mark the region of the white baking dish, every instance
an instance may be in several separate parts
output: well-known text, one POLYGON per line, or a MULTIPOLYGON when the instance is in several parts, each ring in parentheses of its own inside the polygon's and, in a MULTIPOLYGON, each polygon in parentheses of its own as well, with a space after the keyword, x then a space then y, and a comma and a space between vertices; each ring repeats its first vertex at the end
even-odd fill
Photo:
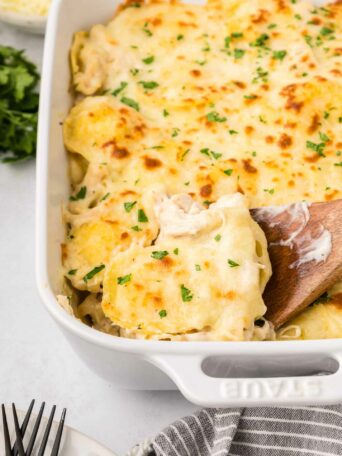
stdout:
POLYGON ((75 350, 88 365, 102 376, 124 387, 139 389, 171 389, 177 387, 190 401, 205 406, 240 406, 337 403, 342 400, 342 340, 275 342, 169 342, 134 340, 114 337, 91 329, 66 313, 57 303, 55 295, 61 292, 60 247, 64 234, 61 216, 61 204, 68 199, 69 185, 67 170, 67 158, 63 145, 61 124, 73 102, 69 93, 70 79, 68 55, 74 31, 109 20, 117 6, 119 0, 56 0, 52 7, 47 30, 43 70, 39 126, 37 176, 37 275, 38 287, 45 306, 56 321, 75 350), (322 371, 333 373, 329 375, 314 375, 322 371))

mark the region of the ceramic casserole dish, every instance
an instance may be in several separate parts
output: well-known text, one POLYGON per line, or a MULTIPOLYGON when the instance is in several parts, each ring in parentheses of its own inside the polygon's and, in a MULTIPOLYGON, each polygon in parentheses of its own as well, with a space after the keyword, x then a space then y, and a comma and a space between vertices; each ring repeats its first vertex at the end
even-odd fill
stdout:
POLYGON ((67 154, 64 149, 61 124, 73 103, 70 90, 69 52, 74 32, 108 20, 118 5, 118 0, 56 0, 52 6, 47 29, 41 90, 38 148, 37 179, 37 223, 36 227, 37 283, 44 305, 61 329, 73 348, 87 365, 101 376, 121 387, 136 389, 179 389, 187 399, 202 406, 219 407, 337 403, 342 400, 342 340, 259 342, 203 342, 151 341, 120 338, 96 331, 71 316, 58 304, 55 296, 61 292, 63 278, 61 273, 60 246, 64 237, 64 230, 60 208, 69 196, 69 184, 67 154))

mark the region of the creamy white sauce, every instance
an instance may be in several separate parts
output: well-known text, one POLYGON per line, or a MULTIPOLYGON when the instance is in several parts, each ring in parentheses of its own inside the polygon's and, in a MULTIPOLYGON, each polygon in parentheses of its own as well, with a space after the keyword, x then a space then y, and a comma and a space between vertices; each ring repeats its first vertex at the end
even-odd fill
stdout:
POLYGON ((255 215, 256 221, 266 220, 272 228, 279 225, 284 225, 283 221, 276 220, 280 215, 287 214, 288 221, 285 226, 289 228, 295 223, 296 227, 287 239, 282 239, 275 243, 271 243, 270 246, 275 245, 280 245, 295 250, 298 255, 298 260, 289 265, 289 269, 297 268, 306 263, 313 261, 317 263, 326 261, 332 250, 332 237, 330 232, 321 225, 319 235, 314 236, 310 230, 306 230, 310 218, 310 214, 309 210, 310 204, 305 202, 300 202, 289 205, 283 206, 277 206, 261 208, 256 211, 255 215))

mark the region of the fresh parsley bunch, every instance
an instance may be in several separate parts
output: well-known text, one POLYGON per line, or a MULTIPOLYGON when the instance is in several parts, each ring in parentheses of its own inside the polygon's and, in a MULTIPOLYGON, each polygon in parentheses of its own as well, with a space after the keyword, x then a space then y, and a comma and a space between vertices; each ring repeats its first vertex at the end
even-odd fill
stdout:
POLYGON ((0 154, 4 155, 3 162, 13 162, 22 160, 35 156, 36 148, 37 125, 38 113, 39 95, 35 92, 35 88, 39 80, 39 76, 36 66, 25 58, 24 51, 0 45, 0 154))

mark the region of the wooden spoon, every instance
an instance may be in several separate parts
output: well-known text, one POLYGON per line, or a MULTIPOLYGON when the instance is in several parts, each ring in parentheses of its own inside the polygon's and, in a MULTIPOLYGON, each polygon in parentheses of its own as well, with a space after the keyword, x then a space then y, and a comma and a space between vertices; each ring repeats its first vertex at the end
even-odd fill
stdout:
POLYGON ((342 278, 342 199, 330 202, 308 204, 304 203, 297 203, 287 206, 279 206, 251 209, 252 216, 264 230, 268 243, 269 254, 273 269, 273 274, 267 285, 263 297, 268 310, 265 317, 274 324, 276 329, 311 304, 334 284, 342 278), (329 238, 331 249, 329 249, 329 238))

